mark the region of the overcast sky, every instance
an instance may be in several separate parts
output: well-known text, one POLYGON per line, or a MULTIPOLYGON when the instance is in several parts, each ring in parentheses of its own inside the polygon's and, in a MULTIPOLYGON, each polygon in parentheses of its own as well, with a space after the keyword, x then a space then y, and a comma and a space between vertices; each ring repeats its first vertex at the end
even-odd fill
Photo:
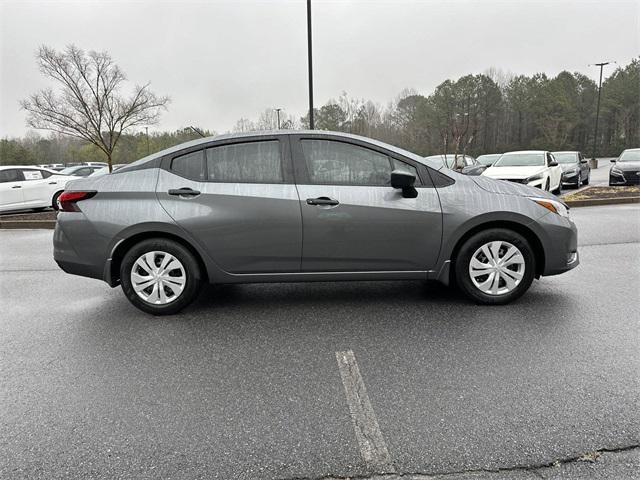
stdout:
MULTIPOLYGON (((229 131, 240 117, 256 118, 265 108, 280 107, 299 116, 307 110, 306 1, 233 1, 144 1, 56 1, 0 0, 0 137, 22 135, 26 132, 24 112, 20 111, 17 101, 49 84, 38 71, 33 55, 40 44, 61 48, 71 43, 88 50, 107 50, 133 82, 151 82, 154 92, 171 96, 172 102, 156 129, 174 129, 194 124, 220 132, 229 131)), ((407 86, 427 95, 442 81, 469 73, 480 73, 491 67, 519 74, 544 72, 552 76, 563 70, 579 71, 597 79, 597 69, 587 64, 610 59, 624 65, 640 53, 640 0, 563 1, 476 0, 472 1, 313 1, 313 22, 315 103, 321 105, 345 91, 350 95, 386 104, 407 86)))

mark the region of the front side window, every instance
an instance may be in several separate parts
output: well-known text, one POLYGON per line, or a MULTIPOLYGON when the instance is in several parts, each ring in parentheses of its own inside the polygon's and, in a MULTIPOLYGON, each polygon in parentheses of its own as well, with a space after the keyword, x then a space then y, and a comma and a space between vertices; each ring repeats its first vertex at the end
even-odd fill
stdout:
POLYGON ((258 141, 218 146, 206 149, 207 176, 210 181, 233 183, 282 183, 284 179, 282 169, 282 162, 279 141, 274 140, 268 141, 258 141))
POLYGON ((171 170, 181 176, 194 180, 200 181, 204 179, 204 152, 201 150, 194 152, 174 158, 171 163, 171 170))
POLYGON ((387 156, 369 149, 346 143, 328 140, 302 140, 301 143, 311 182, 320 184, 351 185, 362 185, 385 186, 390 184, 391 164, 387 156))
POLYGON ((0 170, 0 183, 4 183, 22 181, 23 179, 19 171, 15 169, 8 169, 4 170, 0 170))

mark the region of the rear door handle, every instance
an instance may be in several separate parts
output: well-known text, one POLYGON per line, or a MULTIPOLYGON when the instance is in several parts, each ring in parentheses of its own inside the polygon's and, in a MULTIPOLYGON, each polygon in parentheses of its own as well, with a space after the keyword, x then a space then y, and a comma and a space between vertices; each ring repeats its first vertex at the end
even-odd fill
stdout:
POLYGON ((307 204, 310 205, 315 205, 334 206, 339 204, 339 201, 328 197, 320 197, 316 198, 310 198, 306 200, 307 204))
POLYGON ((200 195, 201 192, 187 187, 183 187, 183 188, 176 189, 172 189, 168 190, 168 194, 170 195, 177 196, 195 196, 200 195))
POLYGON ((55 185, 58 183, 54 181, 51 182, 49 182, 49 185, 55 185))
POLYGON ((22 187, 20 186, 14 186, 10 188, 14 189, 18 189, 22 187))

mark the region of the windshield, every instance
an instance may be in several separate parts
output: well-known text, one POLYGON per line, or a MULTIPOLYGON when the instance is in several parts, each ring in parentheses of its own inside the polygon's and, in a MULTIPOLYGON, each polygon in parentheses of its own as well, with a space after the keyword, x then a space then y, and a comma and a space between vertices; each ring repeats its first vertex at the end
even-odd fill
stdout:
POLYGON ((557 152, 552 154, 558 163, 568 164, 571 163, 577 163, 577 154, 573 152, 557 152))
POLYGON ((545 166, 545 158, 544 153, 508 153, 502 155, 498 161, 493 165, 497 167, 516 166, 545 166))
MULTIPOLYGON (((429 156, 424 158, 440 166, 444 166, 445 159, 446 157, 447 168, 453 168, 455 160, 455 155, 435 155, 429 156)), ((462 167, 474 164, 473 163, 470 158, 466 158, 462 155, 458 155, 457 159, 457 163, 458 167, 462 167)))
POLYGON ((75 166, 73 167, 68 167, 63 169, 58 172, 61 174, 66 175, 70 175, 74 173, 75 171, 79 169, 79 167, 75 166))
POLYGON ((482 155, 476 158, 476 161, 483 165, 491 165, 493 164, 500 158, 501 154, 485 154, 487 155, 482 155))
POLYGON ((618 160, 618 161, 623 162, 635 162, 640 161, 640 149, 635 149, 633 150, 625 150, 621 155, 618 160))

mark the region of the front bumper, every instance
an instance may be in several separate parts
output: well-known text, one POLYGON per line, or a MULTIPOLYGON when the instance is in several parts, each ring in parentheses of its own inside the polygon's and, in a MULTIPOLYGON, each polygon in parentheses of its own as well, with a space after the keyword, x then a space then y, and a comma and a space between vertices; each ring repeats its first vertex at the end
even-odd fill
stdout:
POLYGON ((619 173, 614 171, 610 170, 609 177, 609 186, 622 185, 640 185, 640 172, 636 172, 632 171, 619 173))
POLYGON ((577 172, 572 172, 570 173, 563 173, 561 179, 562 185, 579 185, 579 184, 578 180, 579 176, 577 172))
POLYGON ((550 276, 560 274, 577 267, 580 263, 577 245, 577 229, 575 224, 568 218, 553 213, 549 213, 537 221, 537 226, 540 230, 538 236, 540 239, 544 250, 545 264, 542 273, 543 276, 550 276))

